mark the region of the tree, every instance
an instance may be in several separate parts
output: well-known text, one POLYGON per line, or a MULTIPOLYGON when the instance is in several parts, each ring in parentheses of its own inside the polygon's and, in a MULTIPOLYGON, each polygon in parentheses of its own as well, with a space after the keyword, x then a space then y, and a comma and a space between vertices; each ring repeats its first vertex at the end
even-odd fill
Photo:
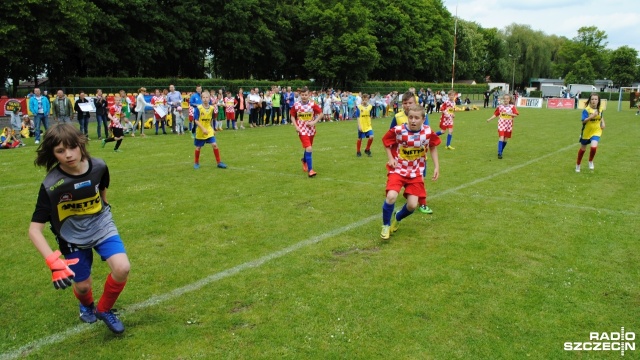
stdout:
POLYGON ((638 51, 627 46, 622 46, 612 52, 610 57, 608 73, 610 78, 616 86, 629 86, 637 79, 638 67, 638 51))
POLYGON ((583 54, 580 60, 575 63, 571 71, 566 75, 565 80, 565 85, 574 84, 593 84, 596 78, 596 74, 594 68, 586 54, 583 54))

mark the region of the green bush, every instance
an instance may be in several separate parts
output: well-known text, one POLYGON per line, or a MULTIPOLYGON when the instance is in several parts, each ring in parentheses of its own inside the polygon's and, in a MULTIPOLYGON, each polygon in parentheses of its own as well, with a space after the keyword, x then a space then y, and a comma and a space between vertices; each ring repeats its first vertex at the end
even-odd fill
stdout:
POLYGON ((536 98, 542 98, 542 92, 540 91, 530 91, 529 96, 529 97, 536 98))

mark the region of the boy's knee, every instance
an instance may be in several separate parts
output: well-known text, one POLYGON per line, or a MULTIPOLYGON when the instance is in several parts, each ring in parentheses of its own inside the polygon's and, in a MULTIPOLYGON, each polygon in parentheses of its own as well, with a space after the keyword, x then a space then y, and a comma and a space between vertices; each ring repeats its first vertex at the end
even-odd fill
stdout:
POLYGON ((74 289, 78 294, 83 295, 87 293, 91 290, 92 285, 92 281, 90 276, 88 279, 78 282, 77 281, 74 285, 74 289))

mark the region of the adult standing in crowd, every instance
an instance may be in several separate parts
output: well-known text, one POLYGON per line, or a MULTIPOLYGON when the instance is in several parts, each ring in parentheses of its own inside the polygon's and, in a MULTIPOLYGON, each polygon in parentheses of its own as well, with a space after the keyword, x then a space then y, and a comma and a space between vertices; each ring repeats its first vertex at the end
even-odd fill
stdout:
POLYGON ((134 122, 133 127, 132 136, 135 132, 137 126, 140 126, 140 133, 141 137, 145 137, 144 131, 144 126, 145 110, 148 105, 145 99, 146 88, 142 87, 138 90, 138 94, 136 98, 136 105, 135 109, 136 113, 136 118, 134 122))
POLYGON ((106 115, 107 109, 107 99, 103 95, 102 89, 97 89, 96 93, 96 97, 93 99, 96 112, 97 130, 98 140, 102 140, 101 131, 101 127, 104 127, 105 138, 108 137, 108 120, 106 115))
POLYGON ((235 98, 235 104, 236 120, 240 120, 240 129, 244 129, 243 123, 244 113, 247 107, 246 100, 242 88, 239 88, 238 92, 235 98))
POLYGON ((49 129, 48 117, 51 107, 48 97, 42 95, 39 88, 34 88, 34 94, 29 100, 29 109, 34 116, 35 132, 35 144, 40 144, 41 124, 45 127, 45 131, 49 129))
POLYGON ((177 117, 183 115, 177 111, 178 107, 181 107, 182 100, 182 96, 180 92, 175 90, 175 87, 172 83, 169 87, 169 91, 167 95, 167 102, 170 107, 170 112, 172 116, 171 130, 174 135, 177 131, 176 129, 177 120, 176 122, 177 117))
POLYGON ((290 111, 293 106, 295 103, 295 96, 290 86, 289 86, 286 91, 284 95, 284 99, 285 108, 283 111, 283 124, 286 124, 291 122, 291 120, 290 111))
POLYGON ((261 100, 258 88, 252 88, 248 97, 247 101, 249 105, 250 117, 249 121, 251 127, 258 127, 258 122, 257 124, 259 113, 259 109, 261 104, 261 100))
POLYGON ((200 105, 202 105, 202 100, 201 96, 202 90, 202 86, 198 84, 196 87, 196 92, 191 95, 189 102, 190 107, 189 108, 189 122, 190 120, 189 126, 192 134, 192 138, 195 139, 195 135, 197 126, 194 121, 194 116, 196 108, 200 105))
POLYGON ((489 103, 491 94, 490 90, 485 90, 484 95, 484 101, 483 108, 485 108, 489 107, 489 103))
POLYGON ((53 104, 53 110, 54 120, 58 123, 71 123, 73 116, 73 108, 71 102, 62 90, 58 90, 55 98, 53 104))
POLYGON ((280 125, 281 111, 281 102, 282 96, 280 87, 274 85, 272 88, 272 114, 273 124, 278 125, 280 125))
POLYGON ((84 91, 80 91, 78 100, 74 103, 74 109, 78 117, 78 121, 80 125, 80 130, 87 138, 89 141, 88 129, 88 125, 90 117, 90 111, 82 111, 79 104, 84 103, 89 103, 91 100, 87 99, 84 91))

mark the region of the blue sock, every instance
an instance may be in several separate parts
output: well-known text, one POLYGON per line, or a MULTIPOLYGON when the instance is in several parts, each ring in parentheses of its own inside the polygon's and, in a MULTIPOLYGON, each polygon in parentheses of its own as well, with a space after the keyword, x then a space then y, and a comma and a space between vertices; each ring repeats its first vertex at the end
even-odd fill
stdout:
POLYGON ((440 130, 436 132, 437 137, 438 136, 441 136, 443 133, 443 131, 440 131, 440 130))
POLYGON ((447 137, 447 145, 446 145, 447 147, 450 146, 452 138, 452 134, 448 134, 447 137))
POLYGON ((398 213, 397 211, 396 217, 397 221, 400 221, 407 217, 413 213, 413 211, 408 211, 407 206, 407 204, 406 203, 398 213))
POLYGON ((383 205, 382 210, 383 225, 391 226, 390 225, 391 221, 391 217, 394 209, 394 204, 390 204, 386 203, 386 199, 383 205))
POLYGON ((313 169, 312 164, 312 153, 310 152, 306 152, 305 150, 304 157, 306 164, 307 162, 308 169, 309 171, 313 169))
POLYGON ((503 150, 503 152, 507 145, 507 142, 505 141, 503 141, 502 150, 503 150))
POLYGON ((504 142, 499 140, 498 143, 498 154, 502 154, 503 148, 503 146, 504 142))

